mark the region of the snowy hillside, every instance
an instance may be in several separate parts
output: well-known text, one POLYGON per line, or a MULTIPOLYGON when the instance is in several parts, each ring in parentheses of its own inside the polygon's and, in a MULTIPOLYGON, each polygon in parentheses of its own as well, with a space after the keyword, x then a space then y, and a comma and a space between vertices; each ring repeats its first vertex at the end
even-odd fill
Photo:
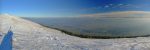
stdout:
POLYGON ((26 20, 25 20, 21 18, 6 14, 2 14, 4 15, 0 15, 0 32, 4 33, 2 35, 1 37, 0 35, 0 39, 1 41, 3 37, 6 33, 10 27, 11 25, 12 29, 13 33, 14 31, 13 44, 13 49, 16 50, 150 50, 150 37, 145 37, 131 38, 127 38, 111 39, 89 39, 81 38, 73 36, 67 35, 63 33, 60 31, 49 28, 47 28, 33 22, 26 20))

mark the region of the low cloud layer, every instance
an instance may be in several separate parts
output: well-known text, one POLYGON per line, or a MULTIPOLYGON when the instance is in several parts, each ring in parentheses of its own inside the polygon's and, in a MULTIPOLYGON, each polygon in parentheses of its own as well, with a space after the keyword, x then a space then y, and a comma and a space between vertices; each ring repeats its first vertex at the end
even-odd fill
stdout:
POLYGON ((120 12, 114 12, 104 13, 90 14, 82 15, 79 17, 150 17, 150 12, 146 11, 122 11, 120 12))

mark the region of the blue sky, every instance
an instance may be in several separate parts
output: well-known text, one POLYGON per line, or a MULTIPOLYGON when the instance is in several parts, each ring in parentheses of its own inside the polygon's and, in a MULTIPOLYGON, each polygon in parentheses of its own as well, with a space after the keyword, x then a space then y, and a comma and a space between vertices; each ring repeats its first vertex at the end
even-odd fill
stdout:
POLYGON ((0 7, 1 7, 0 9, 1 13, 5 13, 12 14, 17 16, 28 17, 70 17, 86 14, 103 13, 119 11, 150 11, 150 0, 1 0, 0 3, 1 1, 0 7))

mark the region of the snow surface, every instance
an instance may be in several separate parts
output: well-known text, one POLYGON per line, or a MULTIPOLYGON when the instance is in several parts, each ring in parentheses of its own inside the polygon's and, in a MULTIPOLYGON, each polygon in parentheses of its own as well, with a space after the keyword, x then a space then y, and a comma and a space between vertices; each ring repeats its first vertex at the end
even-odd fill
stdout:
POLYGON ((73 36, 67 35, 60 31, 53 29, 44 27, 40 25, 30 21, 22 19, 23 18, 16 17, 12 15, 5 14, 1 15, 0 16, 0 32, 2 32, 1 36, 0 37, 0 43, 3 37, 9 29, 11 25, 12 28, 10 29, 14 32, 13 43, 13 49, 16 50, 150 50, 150 37, 145 37, 131 38, 127 38, 111 39, 93 39, 81 38, 73 36))

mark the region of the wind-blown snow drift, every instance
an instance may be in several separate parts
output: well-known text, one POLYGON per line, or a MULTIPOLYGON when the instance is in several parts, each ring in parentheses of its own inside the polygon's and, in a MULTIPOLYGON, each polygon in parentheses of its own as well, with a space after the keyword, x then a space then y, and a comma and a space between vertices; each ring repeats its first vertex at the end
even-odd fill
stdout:
POLYGON ((0 15, 0 32, 4 33, 2 34, 3 36, 0 36, 0 41, 1 41, 4 35, 5 35, 11 25, 12 29, 13 33, 14 31, 13 44, 13 49, 16 50, 150 50, 150 37, 146 37, 132 38, 128 38, 112 39, 86 39, 72 36, 68 35, 65 34, 60 31, 44 27, 40 25, 30 21, 22 19, 21 18, 6 14, 2 15, 0 15))

